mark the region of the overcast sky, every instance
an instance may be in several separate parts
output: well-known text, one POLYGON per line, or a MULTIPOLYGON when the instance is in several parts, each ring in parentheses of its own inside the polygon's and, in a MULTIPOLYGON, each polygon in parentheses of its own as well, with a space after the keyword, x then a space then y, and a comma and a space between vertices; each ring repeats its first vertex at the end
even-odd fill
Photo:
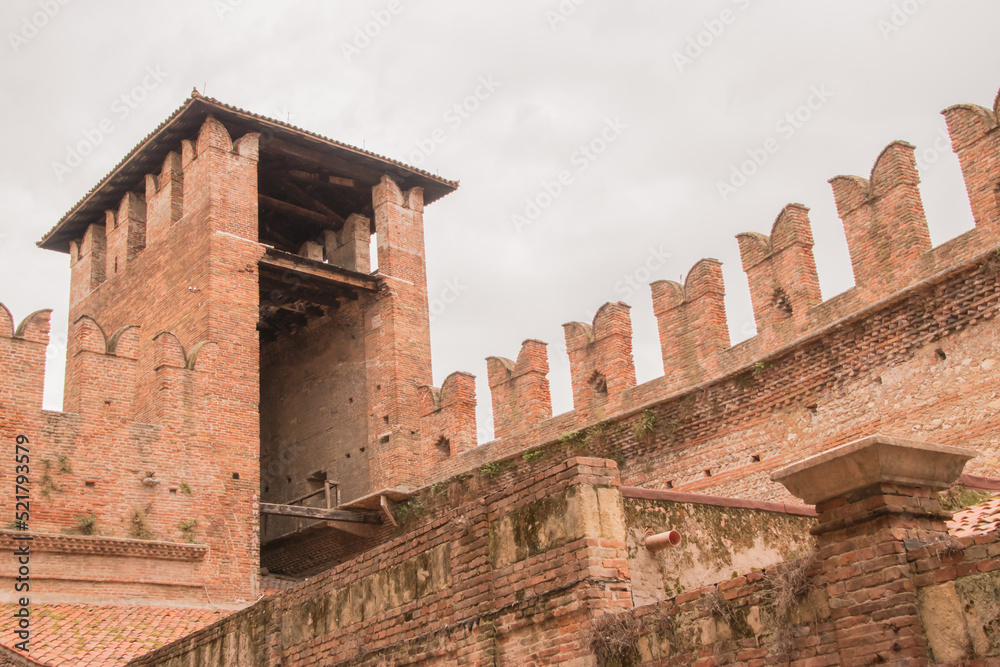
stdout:
POLYGON ((459 190, 425 210, 435 384, 456 369, 477 374, 481 442, 492 434, 485 356, 516 356, 523 338, 548 341, 555 414, 572 408, 561 323, 590 320, 602 302, 620 300, 631 304, 639 382, 663 374, 648 281, 682 278, 698 259, 713 256, 724 263, 729 323, 734 344, 756 331, 734 234, 745 231, 767 232, 784 203, 799 202, 810 207, 822 293, 826 299, 853 285, 847 248, 827 180, 840 173, 867 176, 878 153, 895 138, 917 145, 932 240, 937 245, 973 226, 957 162, 947 146, 942 108, 959 102, 991 106, 1000 83, 1000 4, 994 0, 840 0, 836 2, 740 0, 693 2, 570 0, 312 2, 247 0, 100 1, 6 0, 0 8, 4 158, 0 164, 0 298, 19 320, 39 308, 55 308, 45 407, 60 408, 69 275, 67 255, 36 249, 34 243, 138 142, 187 98, 193 87, 217 99, 462 181, 459 190), (88 140, 96 145, 76 164, 67 151, 88 140))

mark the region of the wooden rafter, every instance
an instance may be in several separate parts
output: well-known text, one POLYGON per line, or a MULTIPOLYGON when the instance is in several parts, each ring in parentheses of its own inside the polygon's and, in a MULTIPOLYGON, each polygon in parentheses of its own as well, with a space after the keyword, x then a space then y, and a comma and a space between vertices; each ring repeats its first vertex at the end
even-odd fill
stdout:
POLYGON ((330 229, 339 229, 345 223, 345 218, 335 213, 323 213, 309 209, 262 194, 258 194, 258 199, 260 204, 278 212, 305 220, 330 229))
POLYGON ((354 179, 322 174, 313 173, 301 170, 292 169, 287 172, 288 176, 301 182, 335 186, 335 187, 352 189, 364 191, 370 189, 370 186, 365 185, 354 179))
POLYGON ((341 510, 266 503, 260 503, 260 513, 264 514, 336 521, 351 523, 374 524, 382 523, 378 516, 368 513, 341 510))

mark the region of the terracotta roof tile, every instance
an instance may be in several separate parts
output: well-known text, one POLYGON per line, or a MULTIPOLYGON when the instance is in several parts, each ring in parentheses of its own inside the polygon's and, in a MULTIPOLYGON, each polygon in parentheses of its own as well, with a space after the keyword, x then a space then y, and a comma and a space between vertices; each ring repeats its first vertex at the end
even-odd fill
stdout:
MULTIPOLYGON (((31 640, 27 657, 39 664, 54 667, 98 667, 122 665, 135 658, 219 620, 232 612, 201 609, 143 606, 63 604, 31 604, 31 640)), ((6 623, 0 638, 0 644, 11 651, 19 640, 10 624, 6 623)), ((10 619, 17 605, 5 604, 0 612, 5 619, 10 619)))
POLYGON ((94 202, 104 191, 109 197, 115 208, 117 199, 129 188, 135 188, 135 179, 141 179, 145 173, 157 173, 168 150, 179 150, 179 138, 175 146, 171 137, 170 145, 158 152, 152 148, 163 142, 173 126, 189 115, 215 114, 223 121, 237 119, 311 141, 354 158, 369 160, 386 167, 391 166, 418 179, 425 188, 427 204, 455 190, 459 183, 383 155, 347 144, 308 130, 240 108, 200 94, 195 90, 188 99, 144 138, 97 184, 82 197, 37 244, 43 248, 68 250, 68 240, 55 238, 67 234, 66 227, 89 206, 95 209, 103 221, 103 210, 113 205, 106 201, 94 202), (130 165, 138 170, 125 179, 125 172, 130 165))
POLYGON ((989 499, 983 502, 965 509, 955 512, 953 519, 947 523, 949 533, 956 537, 969 537, 974 535, 985 534, 996 530, 1000 517, 1000 496, 989 499))

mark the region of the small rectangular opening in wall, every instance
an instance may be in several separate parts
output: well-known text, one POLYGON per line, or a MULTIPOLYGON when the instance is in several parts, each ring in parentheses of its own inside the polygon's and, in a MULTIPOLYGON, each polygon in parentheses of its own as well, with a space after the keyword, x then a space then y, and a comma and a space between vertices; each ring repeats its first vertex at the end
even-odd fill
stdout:
POLYGON ((709 469, 704 469, 703 472, 705 477, 711 477, 712 475, 712 471, 709 467, 709 469))
POLYGON ((88 488, 95 488, 96 484, 96 482, 92 481, 85 481, 85 487, 88 488))
POLYGON ((761 460, 761 454, 758 453, 751 456, 751 462, 754 463, 759 463, 761 460))
POLYGON ((324 485, 328 478, 327 472, 324 470, 317 470, 307 478, 307 483, 309 484, 310 490, 316 490, 324 487, 324 485))
POLYGON ((382 436, 381 435, 379 442, 382 444, 388 444, 390 440, 390 436, 387 434, 382 436))
POLYGON ((668 480, 666 483, 665 488, 670 489, 674 488, 674 485, 673 480, 668 480))

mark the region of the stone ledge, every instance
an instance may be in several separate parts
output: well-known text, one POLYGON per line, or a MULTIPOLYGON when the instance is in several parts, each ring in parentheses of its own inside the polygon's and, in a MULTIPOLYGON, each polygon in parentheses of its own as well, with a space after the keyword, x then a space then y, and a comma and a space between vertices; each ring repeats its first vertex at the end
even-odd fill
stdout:
POLYGON ((0 529, 0 550, 16 550, 21 543, 28 542, 31 552, 47 552, 67 554, 132 557, 181 561, 195 561, 202 560, 207 556, 209 549, 208 545, 139 540, 124 538, 25 532, 0 529), (31 536, 30 540, 15 539, 15 536, 31 536))
POLYGON ((967 461, 978 455, 975 450, 959 447, 938 445, 878 434, 834 448, 772 473, 771 480, 783 484, 790 493, 812 505, 879 483, 889 483, 933 489, 946 489, 960 476, 967 461))

